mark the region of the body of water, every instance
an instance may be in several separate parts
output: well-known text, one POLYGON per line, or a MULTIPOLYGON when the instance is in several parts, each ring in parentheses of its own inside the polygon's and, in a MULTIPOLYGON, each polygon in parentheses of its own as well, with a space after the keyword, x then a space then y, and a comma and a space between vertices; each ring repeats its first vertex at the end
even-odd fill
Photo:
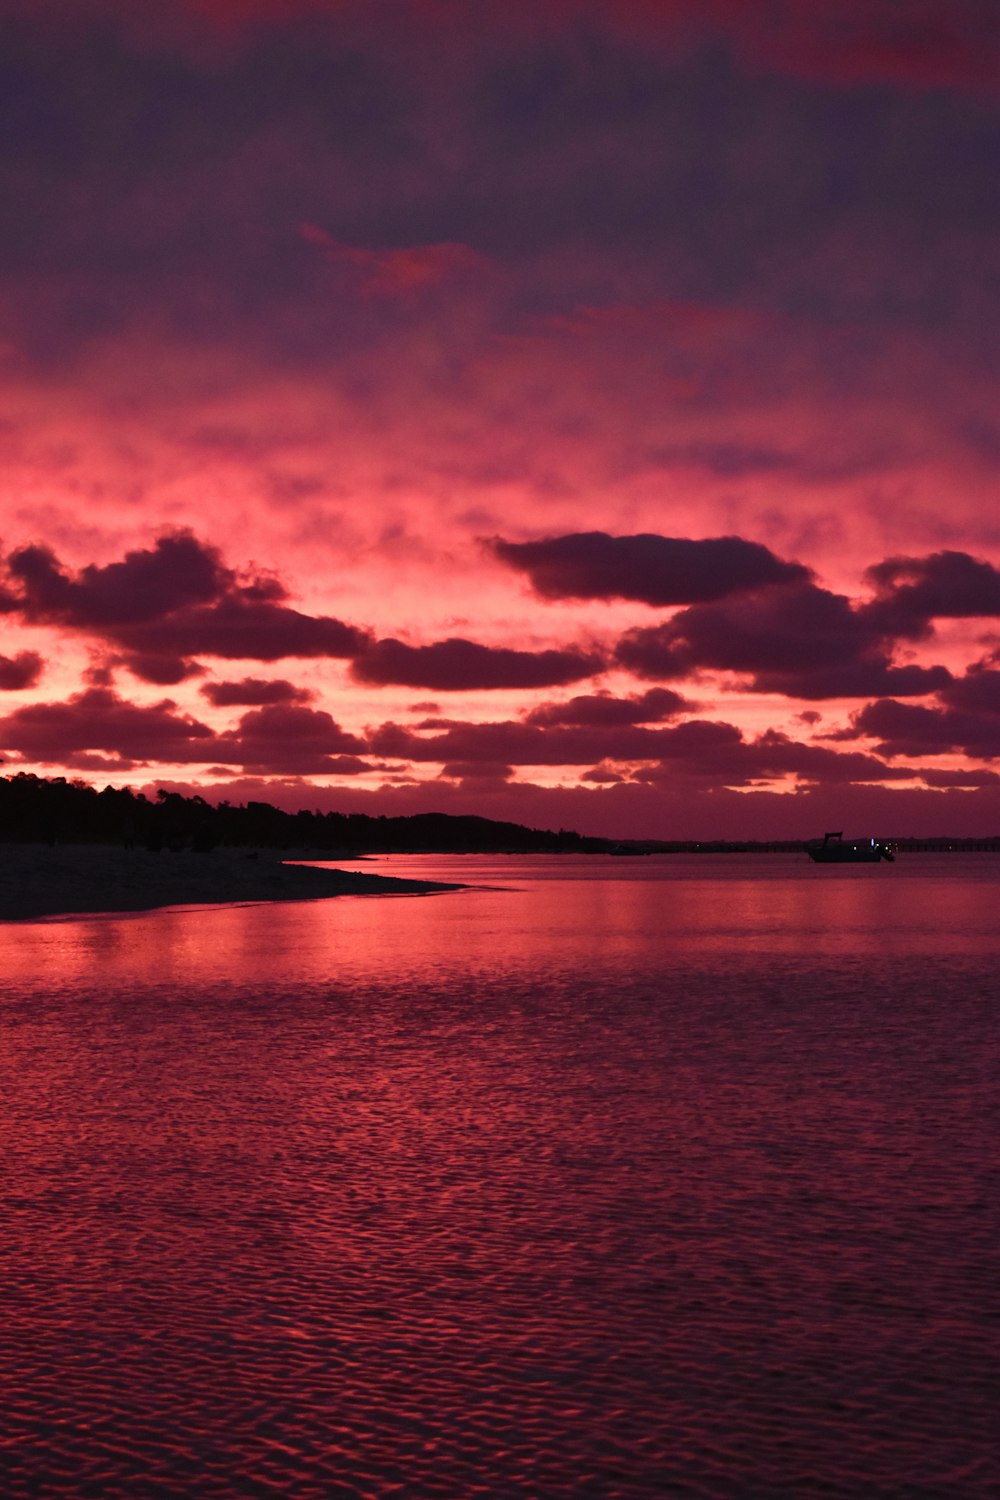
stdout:
POLYGON ((635 858, 395 857, 362 868, 469 882, 477 888, 434 897, 356 898, 44 922, 0 927, 0 1494, 36 1496, 527 1497, 977 1497, 995 1494, 998 1258, 997 1128, 1000 858, 917 854, 888 865, 820 868, 797 856, 635 858))

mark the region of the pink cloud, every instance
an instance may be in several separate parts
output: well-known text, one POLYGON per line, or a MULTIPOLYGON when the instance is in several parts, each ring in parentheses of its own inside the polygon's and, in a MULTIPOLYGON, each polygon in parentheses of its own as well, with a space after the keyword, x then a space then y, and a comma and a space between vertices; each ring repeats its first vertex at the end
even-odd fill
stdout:
POLYGON ((992 807, 993 640, 1000 540, 994 493, 997 460, 992 126, 983 87, 991 41, 981 5, 867 0, 761 7, 730 0, 552 0, 552 5, 148 0, 6 0, 0 42, 30 104, 0 185, 15 232, 0 247, 0 459, 4 466, 1 685, 35 700, 36 721, 4 716, 11 751, 95 776, 151 764, 213 766, 230 782, 316 791, 343 777, 413 804, 549 810, 560 823, 741 826, 822 815, 821 780, 859 812, 880 807, 863 777, 889 777, 900 809, 970 818, 992 807), (380 765, 362 726, 407 720, 422 689, 448 694, 450 720, 374 733, 400 760, 380 765), (928 747, 891 765, 837 733, 871 745, 928 747), (805 703, 822 701, 829 741, 811 744, 805 703), (326 718, 232 718, 228 710, 304 710, 326 718), (913 802, 898 773, 938 778, 913 802), (771 781, 800 789, 782 805, 760 788, 771 781), (269 663, 308 664, 270 681, 269 663))
POLYGON ((489 259, 465 245, 450 242, 385 249, 344 245, 320 227, 307 223, 300 226, 300 233, 306 242, 317 247, 335 264, 355 271, 360 279, 361 296, 367 297, 408 298, 442 284, 450 284, 461 278, 484 273, 491 269, 489 259))

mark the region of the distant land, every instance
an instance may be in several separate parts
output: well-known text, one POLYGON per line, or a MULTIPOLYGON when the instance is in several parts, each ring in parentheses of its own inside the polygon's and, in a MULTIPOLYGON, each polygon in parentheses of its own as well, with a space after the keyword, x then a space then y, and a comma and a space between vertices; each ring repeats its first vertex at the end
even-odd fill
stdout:
MULTIPOLYGON (((805 840, 616 840, 586 836, 570 830, 540 830, 475 816, 426 813, 395 817, 302 810, 291 814, 264 802, 210 804, 198 795, 188 797, 161 788, 154 800, 129 788, 95 788, 79 780, 22 773, 0 778, 0 843, 111 844, 148 850, 205 851, 218 847, 293 850, 340 858, 390 853, 586 853, 633 855, 660 853, 761 853, 802 851, 805 840)), ((899 851, 1000 851, 1000 837, 879 838, 899 851)), ((810 839, 825 830, 810 830, 810 839)))

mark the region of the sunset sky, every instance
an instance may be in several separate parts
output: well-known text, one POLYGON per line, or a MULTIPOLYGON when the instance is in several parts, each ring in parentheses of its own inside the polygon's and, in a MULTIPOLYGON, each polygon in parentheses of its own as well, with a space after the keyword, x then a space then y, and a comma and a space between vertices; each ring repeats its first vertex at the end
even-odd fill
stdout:
POLYGON ((439 809, 627 838, 810 837, 832 826, 856 834, 1000 833, 1000 393, 997 375, 997 8, 988 0, 359 0, 0 0, 0 454, 0 752, 3 768, 238 801, 390 814, 439 809))

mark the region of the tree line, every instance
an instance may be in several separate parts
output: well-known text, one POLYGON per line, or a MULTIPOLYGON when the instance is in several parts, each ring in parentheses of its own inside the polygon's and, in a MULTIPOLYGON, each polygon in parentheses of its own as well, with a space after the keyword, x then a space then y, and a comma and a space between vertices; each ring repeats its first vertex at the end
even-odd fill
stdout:
POLYGON ((301 810, 291 814, 264 802, 211 804, 199 795, 187 796, 161 788, 152 800, 141 792, 108 786, 100 791, 80 780, 20 773, 0 779, 0 841, 19 842, 116 844, 153 850, 206 851, 220 845, 336 852, 340 855, 397 852, 577 852, 606 850, 608 843, 565 830, 545 831, 474 816, 427 813, 396 817, 301 810))

